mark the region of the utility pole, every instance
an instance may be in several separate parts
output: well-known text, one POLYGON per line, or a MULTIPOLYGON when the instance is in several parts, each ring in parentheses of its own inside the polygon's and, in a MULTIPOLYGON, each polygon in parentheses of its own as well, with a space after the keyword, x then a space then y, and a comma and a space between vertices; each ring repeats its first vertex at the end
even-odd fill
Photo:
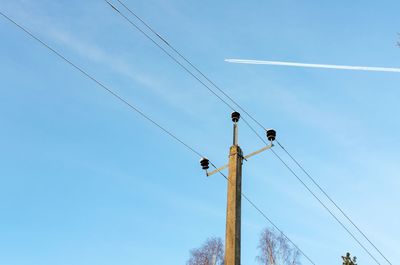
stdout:
POLYGON ((228 169, 228 184, 227 201, 226 224, 225 254, 225 265, 240 265, 241 249, 240 250, 241 234, 241 196, 242 172, 243 154, 241 149, 238 144, 238 127, 237 123, 240 118, 240 114, 237 112, 233 112, 231 117, 234 123, 233 128, 233 145, 230 147, 228 169))
POLYGON ((242 181, 242 168, 243 160, 247 160, 249 158, 273 147, 273 142, 276 136, 276 131, 272 129, 266 131, 267 138, 270 142, 270 144, 244 157, 242 151, 238 144, 238 122, 240 118, 240 113, 234 111, 231 115, 233 123, 233 143, 229 151, 229 159, 227 164, 210 172, 207 172, 209 168, 209 160, 206 158, 201 158, 200 163, 203 169, 206 170, 206 175, 210 176, 223 170, 228 168, 228 181, 226 223, 225 250, 225 265, 240 265, 241 255, 241 213, 242 181))

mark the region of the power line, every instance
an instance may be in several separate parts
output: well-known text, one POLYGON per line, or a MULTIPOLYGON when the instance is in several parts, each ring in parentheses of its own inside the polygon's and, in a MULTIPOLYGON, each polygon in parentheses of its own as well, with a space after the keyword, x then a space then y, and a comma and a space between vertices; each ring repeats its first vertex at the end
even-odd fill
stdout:
MULTIPOLYGON (((283 159, 271 148, 271 151, 274 155, 291 173, 306 189, 323 207, 340 225, 367 253, 376 263, 380 265, 380 263, 375 257, 357 238, 344 224, 344 223, 337 218, 337 217, 322 201, 310 188, 283 159)), ((261 137, 260 138, 267 146, 267 142, 261 137)), ((317 186, 322 190, 322 188, 314 181, 317 186)), ((278 145, 280 145, 282 149, 283 147, 278 141, 278 145)), ((287 152, 289 156, 291 155, 287 152)), ((325 192, 323 193, 327 196, 325 192)), ((334 205, 336 205, 335 202, 334 205)))
MULTIPOLYGON (((375 257, 357 238, 344 224, 344 223, 337 218, 337 217, 326 205, 310 188, 283 159, 271 148, 270 150, 274 155, 291 173, 306 189, 320 204, 340 225, 364 250, 376 263, 380 265, 380 263, 375 257)), ((261 139, 267 146, 267 142, 265 140, 261 138, 261 139)), ((278 141, 278 145, 282 147, 280 143, 278 141)), ((328 194, 323 193, 326 195, 328 194)))
POLYGON ((327 193, 315 180, 304 168, 287 150, 279 141, 276 141, 281 148, 295 163, 306 175, 318 188, 328 199, 342 214, 357 230, 374 248, 388 263, 392 265, 392 264, 385 256, 370 240, 362 231, 351 219, 342 209, 327 193))
POLYGON ((380 265, 379 261, 375 258, 372 254, 355 236, 336 216, 318 197, 307 185, 289 166, 272 148, 271 150, 273 153, 285 166, 301 183, 313 196, 324 208, 342 227, 342 228, 346 230, 349 235, 359 244, 376 263, 380 265))
MULTIPOLYGON (((296 248, 311 264, 315 265, 315 264, 312 259, 303 252, 301 248, 300 248, 281 230, 277 226, 252 200, 250 200, 248 196, 242 192, 241 191, 241 196, 258 212, 276 229, 296 248)), ((229 178, 223 173, 221 171, 217 171, 229 182, 230 182, 229 178)), ((213 164, 211 163, 212 166, 216 169, 218 168, 213 164)))
POLYGON ((131 109, 147 120, 160 129, 165 133, 184 146, 189 150, 201 158, 203 156, 197 151, 184 142, 168 130, 151 118, 138 108, 130 103, 117 93, 92 76, 87 72, 75 64, 43 41, 32 33, 12 19, 0 11, 0 14, 5 18, 27 34, 35 40, 37 41, 49 50, 54 54, 85 76, 107 91, 110 94, 126 105, 131 109))
MULTIPOLYGON (((141 22, 154 34, 164 43, 170 48, 181 58, 200 74, 204 78, 214 87, 232 102, 236 106, 248 116, 252 120, 264 130, 267 128, 264 126, 256 119, 251 115, 228 94, 209 78, 197 67, 172 45, 131 9, 121 0, 117 0, 124 8, 141 22)), ((279 145, 287 154, 300 168, 312 181, 333 204, 342 214, 373 247, 388 263, 392 265, 392 264, 384 255, 371 241, 351 219, 333 200, 299 163, 278 141, 279 145)), ((167 52, 147 34, 109 2, 105 0, 108 4, 131 24, 148 38, 166 53, 170 57, 175 61, 178 61, 170 56, 172 55, 167 52)), ((177 62, 187 71, 222 101, 229 107, 233 109, 231 105, 229 104, 219 96, 206 85, 202 82, 191 72, 179 62, 177 62)), ((251 130, 266 144, 267 144, 264 140, 256 131, 246 120, 242 118, 242 119, 251 130)), ((308 186, 303 182, 308 191, 309 190, 308 186)), ((287 167, 283 161, 280 161, 287 167)), ((278 155, 274 152, 275 156, 278 155)), ((279 161, 281 159, 278 157, 279 161)), ((347 231, 348 229, 344 227, 347 231)), ((374 258, 375 262, 377 260, 374 258)), ((337 219, 335 215, 335 219, 337 219)), ((359 242, 358 240, 355 241, 359 242)))
POLYGON ((189 74, 204 86, 222 102, 229 108, 233 111, 235 111, 235 109, 227 102, 212 89, 206 84, 198 77, 194 74, 184 65, 178 60, 174 57, 165 49, 145 32, 132 21, 127 17, 116 7, 107 0, 104 0, 109 6, 121 16, 130 24, 143 34, 144 36, 160 49, 169 57, 176 63, 180 66, 189 74))
MULTIPOLYGON (((68 59, 32 33, 24 27, 12 19, 1 11, 0 10, 0 15, 1 15, 16 26, 42 45, 58 57, 88 78, 104 89, 120 101, 126 105, 131 109, 160 129, 165 133, 184 146, 189 150, 198 156, 203 157, 200 153, 180 139, 171 132, 162 126, 143 112, 133 105, 127 101, 118 94, 91 75, 68 59)), ((246 196, 243 193, 242 196, 261 214, 279 231, 314 265, 316 265, 300 248, 277 227, 259 207, 246 196)), ((220 173, 229 181, 227 177, 221 172, 220 173)), ((210 162, 212 166, 216 168, 214 164, 210 162)))
MULTIPOLYGON (((140 32, 149 40, 166 54, 170 58, 181 67, 201 84, 229 108, 233 111, 236 109, 213 90, 213 89, 204 82, 195 74, 187 67, 184 65, 177 59, 168 51, 158 43, 149 35, 111 3, 107 0, 104 0, 108 5, 129 23, 133 27, 140 32)), ((171 45, 159 34, 146 23, 130 9, 121 1, 117 0, 119 2, 132 14, 136 17, 149 29, 160 39, 186 62, 193 68, 213 86, 225 96, 235 105, 246 114, 255 122, 262 126, 259 122, 255 119, 245 110, 233 99, 225 92, 219 87, 201 71, 177 50, 171 45)), ((262 138, 257 132, 254 128, 246 119, 242 117, 242 119, 251 130, 261 139, 262 138)))
POLYGON ((117 0, 124 8, 141 22, 145 25, 146 29, 147 28, 160 39, 169 47, 181 58, 187 63, 194 69, 213 86, 226 97, 235 105, 242 111, 257 124, 263 128, 265 131, 265 129, 261 123, 260 123, 251 115, 243 108, 228 94, 214 82, 208 77, 197 67, 180 52, 164 38, 158 33, 147 23, 131 9, 122 1, 121 0, 117 0))

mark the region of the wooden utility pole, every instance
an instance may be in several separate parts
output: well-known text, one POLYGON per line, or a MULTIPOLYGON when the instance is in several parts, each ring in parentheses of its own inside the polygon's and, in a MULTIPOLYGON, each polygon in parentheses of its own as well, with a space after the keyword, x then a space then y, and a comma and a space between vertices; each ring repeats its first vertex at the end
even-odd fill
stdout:
POLYGON ((228 184, 227 201, 226 224, 225 254, 225 265, 240 265, 241 249, 240 250, 241 234, 241 195, 242 173, 242 168, 243 156, 241 148, 238 145, 238 130, 237 123, 240 117, 240 113, 234 112, 232 115, 232 121, 234 122, 233 139, 233 145, 230 147, 228 169, 228 184))
POLYGON ((246 160, 251 157, 261 153, 273 147, 273 142, 276 136, 276 131, 272 129, 266 130, 266 134, 267 138, 270 142, 270 144, 256 151, 244 156, 241 149, 238 144, 238 126, 237 124, 240 118, 240 114, 237 112, 233 112, 231 116, 233 123, 233 144, 230 148, 229 157, 229 163, 219 168, 215 168, 215 170, 208 172, 210 162, 206 157, 202 157, 200 161, 201 167, 205 170, 208 177, 219 172, 224 176, 226 176, 220 172, 228 167, 228 184, 227 201, 226 224, 225 251, 225 265, 240 265, 241 255, 241 198, 242 194, 241 190, 242 184, 242 168, 243 160, 246 160))

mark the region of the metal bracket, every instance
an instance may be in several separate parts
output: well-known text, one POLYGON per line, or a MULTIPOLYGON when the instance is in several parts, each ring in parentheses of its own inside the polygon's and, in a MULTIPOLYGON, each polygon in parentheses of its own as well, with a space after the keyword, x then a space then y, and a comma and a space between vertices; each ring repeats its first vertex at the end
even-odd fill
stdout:
POLYGON ((228 167, 228 164, 227 164, 223 166, 210 172, 207 172, 207 175, 208 177, 218 172, 223 170, 228 167))
MULTIPOLYGON (((247 155, 242 158, 247 161, 247 159, 260 153, 267 150, 272 148, 274 146, 272 143, 258 150, 247 155)), ((207 172, 207 175, 208 177, 225 169, 230 165, 228 164, 225 165, 210 172, 207 172)))
POLYGON ((260 149, 256 151, 245 156, 244 157, 245 161, 246 160, 251 157, 260 153, 266 150, 270 149, 274 146, 271 142, 271 144, 260 149))

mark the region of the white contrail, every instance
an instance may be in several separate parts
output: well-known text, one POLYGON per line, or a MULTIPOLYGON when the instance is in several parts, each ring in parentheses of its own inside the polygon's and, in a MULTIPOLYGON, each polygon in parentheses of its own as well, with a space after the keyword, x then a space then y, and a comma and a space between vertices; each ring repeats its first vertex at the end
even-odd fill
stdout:
POLYGON ((332 65, 322 64, 316 64, 302 63, 290 62, 274 61, 254 60, 232 59, 225 59, 225 61, 231 63, 248 64, 271 65, 287 66, 294 67, 317 68, 335 69, 344 70, 368 71, 385 72, 395 72, 400 73, 400 68, 375 67, 359 66, 332 65))

